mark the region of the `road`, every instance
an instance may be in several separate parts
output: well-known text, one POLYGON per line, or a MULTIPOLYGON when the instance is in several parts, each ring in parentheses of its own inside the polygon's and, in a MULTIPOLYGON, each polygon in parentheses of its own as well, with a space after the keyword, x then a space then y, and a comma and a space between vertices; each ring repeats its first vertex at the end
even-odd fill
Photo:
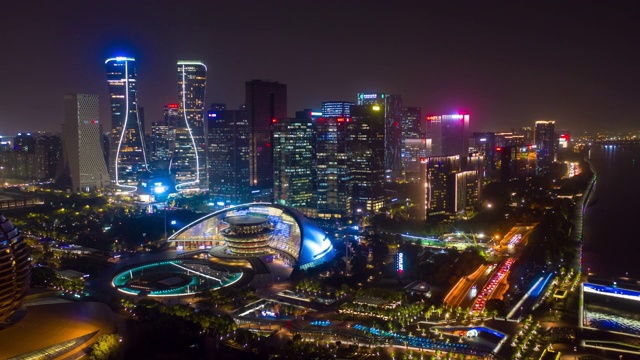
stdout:
POLYGON ((477 289, 481 289, 483 284, 484 284, 492 272, 493 266, 487 265, 481 265, 474 273, 466 277, 461 278, 458 282, 447 295, 444 300, 444 303, 451 308, 456 308, 462 306, 469 307, 475 294, 472 294, 473 285, 477 289))

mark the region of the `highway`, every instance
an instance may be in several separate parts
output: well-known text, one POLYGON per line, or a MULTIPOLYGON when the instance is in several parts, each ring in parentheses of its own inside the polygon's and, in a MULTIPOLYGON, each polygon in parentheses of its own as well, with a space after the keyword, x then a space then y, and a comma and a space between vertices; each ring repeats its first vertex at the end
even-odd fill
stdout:
POLYGON ((451 308, 464 307, 469 307, 473 300, 475 294, 472 294, 472 288, 476 285, 476 289, 481 289, 483 285, 489 277, 494 267, 491 265, 481 265, 474 273, 466 277, 461 278, 458 282, 447 295, 444 300, 444 303, 451 308))

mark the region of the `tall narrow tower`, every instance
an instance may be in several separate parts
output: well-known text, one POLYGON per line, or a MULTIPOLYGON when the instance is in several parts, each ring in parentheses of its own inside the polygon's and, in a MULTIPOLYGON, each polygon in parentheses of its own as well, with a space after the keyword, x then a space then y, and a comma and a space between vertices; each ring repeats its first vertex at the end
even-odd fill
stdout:
POLYGON ((276 82, 258 80, 246 81, 246 106, 251 134, 250 154, 250 184, 259 196, 258 200, 272 201, 274 182, 273 177, 272 128, 273 119, 287 118, 287 85, 276 82))
POLYGON ((147 162, 145 149, 143 128, 138 115, 137 93, 135 59, 124 57, 108 58, 105 63, 110 97, 112 118, 112 125, 110 134, 109 159, 108 170, 115 185, 121 192, 132 192, 137 189, 138 173, 147 171, 147 162))
POLYGON ((205 133, 204 110, 207 68, 201 61, 178 61, 179 115, 175 130, 175 144, 171 161, 170 170, 175 179, 176 189, 180 191, 205 189, 208 187, 205 156, 205 133))
POLYGON ((69 168, 73 192, 87 192, 104 189, 110 183, 102 149, 102 135, 99 120, 99 108, 98 95, 80 94, 65 95, 65 122, 63 126, 63 139, 65 168, 69 168))
POLYGON ((535 128, 534 139, 536 147, 536 174, 541 175, 547 174, 550 171, 551 165, 555 160, 555 148, 556 144, 555 131, 555 121, 547 121, 541 120, 535 122, 535 128))

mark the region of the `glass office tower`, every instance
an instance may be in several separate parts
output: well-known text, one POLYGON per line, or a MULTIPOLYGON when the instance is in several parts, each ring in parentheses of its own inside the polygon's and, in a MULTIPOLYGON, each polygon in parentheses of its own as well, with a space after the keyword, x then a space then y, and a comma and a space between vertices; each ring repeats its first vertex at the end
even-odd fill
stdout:
POLYGON ((137 188, 139 173, 148 171, 144 140, 143 127, 138 115, 137 91, 135 59, 124 57, 109 58, 105 61, 112 117, 112 125, 110 135, 109 157, 108 168, 110 177, 120 192, 134 192, 137 188))
POLYGON ((178 61, 179 115, 175 130, 175 142, 170 167, 170 171, 174 178, 177 191, 206 189, 208 185, 206 172, 205 147, 204 105, 205 97, 207 68, 201 61, 178 61))

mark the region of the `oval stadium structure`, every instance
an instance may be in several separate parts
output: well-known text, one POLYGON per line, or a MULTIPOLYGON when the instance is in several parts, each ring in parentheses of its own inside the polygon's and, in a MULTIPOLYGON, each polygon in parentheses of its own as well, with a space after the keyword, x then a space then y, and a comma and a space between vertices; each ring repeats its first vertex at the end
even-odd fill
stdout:
POLYGON ((249 203, 214 212, 203 217, 186 226, 171 236, 167 241, 180 250, 194 250, 211 249, 211 255, 222 254, 226 257, 246 258, 273 254, 282 258, 286 263, 304 270, 331 260, 335 254, 332 244, 328 236, 320 227, 297 210, 283 206, 269 203, 249 203))

